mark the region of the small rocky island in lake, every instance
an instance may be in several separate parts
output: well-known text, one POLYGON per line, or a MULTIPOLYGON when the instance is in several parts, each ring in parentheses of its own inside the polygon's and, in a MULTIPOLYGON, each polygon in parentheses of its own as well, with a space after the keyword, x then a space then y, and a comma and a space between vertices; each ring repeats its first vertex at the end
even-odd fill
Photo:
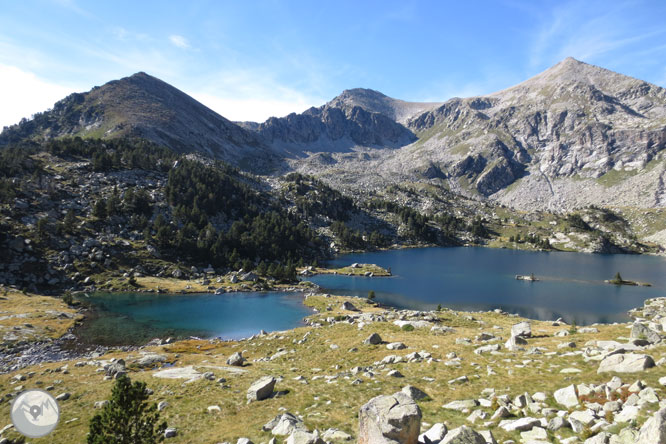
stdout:
POLYGON ((651 287, 652 284, 645 282, 634 281, 628 280, 624 280, 621 276, 619 272, 617 272, 613 279, 609 280, 604 280, 605 283, 616 285, 639 286, 651 287))

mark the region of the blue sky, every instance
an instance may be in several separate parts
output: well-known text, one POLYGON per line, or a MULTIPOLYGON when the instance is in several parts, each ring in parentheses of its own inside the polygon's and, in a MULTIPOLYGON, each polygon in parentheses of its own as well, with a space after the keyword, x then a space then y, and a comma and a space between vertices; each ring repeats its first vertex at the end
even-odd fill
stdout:
POLYGON ((162 1, 4 0, 0 4, 0 128, 48 107, 72 91, 82 91, 141 70, 167 81, 230 119, 262 121, 272 115, 285 115, 325 103, 345 89, 365 86, 394 97, 413 101, 442 101, 452 97, 485 94, 511 86, 538 73, 568 56, 665 86, 666 82, 666 1, 654 1, 467 1, 354 0, 318 1, 162 1))

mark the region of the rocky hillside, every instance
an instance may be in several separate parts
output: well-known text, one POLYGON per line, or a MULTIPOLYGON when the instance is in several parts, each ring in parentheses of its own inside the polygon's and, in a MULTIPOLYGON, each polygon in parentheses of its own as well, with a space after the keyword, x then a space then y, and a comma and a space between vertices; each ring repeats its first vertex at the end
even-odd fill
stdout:
MULTIPOLYGON (((427 108, 428 104, 412 104, 392 99, 373 90, 356 89, 346 91, 328 103, 318 108, 311 108, 300 114, 293 113, 283 118, 271 118, 254 128, 263 139, 277 151, 285 154, 289 157, 294 155, 301 156, 308 152, 348 152, 357 147, 394 148, 406 145, 416 140, 415 135, 398 121, 423 108, 427 108)), ((253 127, 245 124, 249 128, 253 127)))
POLYGON ((141 72, 128 77, 113 81, 84 93, 74 93, 55 104, 53 109, 36 115, 32 120, 25 119, 20 123, 4 130, 0 135, 0 146, 26 140, 42 141, 55 138, 79 136, 85 138, 118 138, 122 137, 143 138, 181 153, 197 152, 255 170, 268 168, 273 155, 256 135, 231 122, 174 87, 150 75, 141 72))
POLYGON ((568 209, 592 204, 607 205, 629 205, 647 208, 664 205, 663 179, 665 168, 661 152, 666 146, 666 89, 569 58, 546 71, 514 87, 486 96, 463 99, 457 98, 407 119, 405 124, 419 139, 397 151, 384 151, 355 156, 335 156, 331 159, 310 159, 295 168, 316 170, 341 186, 353 187, 354 178, 361 176, 364 189, 369 185, 378 189, 395 182, 432 182, 444 184, 453 191, 475 197, 488 198, 523 209, 545 208, 568 209))

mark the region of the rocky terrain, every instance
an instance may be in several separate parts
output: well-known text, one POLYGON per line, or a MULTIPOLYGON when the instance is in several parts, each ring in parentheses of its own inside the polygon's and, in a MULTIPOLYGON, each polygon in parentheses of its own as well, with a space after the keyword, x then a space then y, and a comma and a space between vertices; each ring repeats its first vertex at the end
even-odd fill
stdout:
MULTIPOLYGON (((392 443, 588 443, 666 443, 664 320, 666 316, 666 298, 647 300, 644 307, 632 311, 633 323, 573 327, 560 321, 529 321, 501 311, 470 313, 447 310, 428 312, 386 309, 363 299, 312 294, 304 301, 319 312, 309 317, 306 327, 280 332, 262 333, 240 341, 194 340, 167 342, 158 340, 134 350, 103 350, 73 359, 62 356, 0 375, 0 418, 8 425, 11 398, 26 388, 43 388, 57 395, 63 415, 53 435, 33 442, 83 442, 90 417, 103 406, 115 378, 124 375, 146 382, 162 416, 168 423, 167 442, 247 443, 252 442, 326 443, 331 442, 392 443)), ((10 425, 1 429, 0 438, 9 443, 18 437, 10 425)), ((37 297, 8 291, 12 299, 37 297)), ((37 318, 38 310, 25 313, 37 318)))

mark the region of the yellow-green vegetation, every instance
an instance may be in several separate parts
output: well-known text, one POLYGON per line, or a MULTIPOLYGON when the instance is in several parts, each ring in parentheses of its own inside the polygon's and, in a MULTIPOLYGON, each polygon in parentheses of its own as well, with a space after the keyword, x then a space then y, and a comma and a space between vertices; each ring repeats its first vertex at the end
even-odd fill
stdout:
MULTIPOLYGON (((154 394, 150 400, 169 402, 161 414, 170 426, 178 429, 178 435, 168 441, 174 443, 206 443, 232 441, 245 436, 256 442, 268 441, 271 435, 260 428, 284 409, 303 417, 307 428, 323 430, 334 426, 357 437, 359 408, 370 399, 381 394, 391 394, 410 384, 422 389, 430 396, 430 400, 419 401, 424 423, 444 422, 453 427, 466 423, 465 414, 443 409, 442 405, 454 400, 478 398, 484 388, 494 388, 497 394, 515 395, 540 391, 548 393, 572 383, 600 383, 610 380, 611 374, 597 375, 597 362, 586 363, 581 356, 568 354, 557 347, 564 339, 553 335, 567 326, 553 326, 551 322, 532 322, 533 338, 529 339, 529 347, 542 347, 553 354, 529 355, 502 350, 500 355, 474 354, 473 349, 482 344, 473 340, 482 330, 507 339, 511 326, 522 319, 492 312, 472 314, 447 310, 433 313, 443 325, 453 327, 454 333, 436 335, 425 327, 406 332, 390 322, 375 322, 362 327, 345 322, 327 323, 326 318, 340 318, 354 313, 342 309, 342 302, 351 301, 360 311, 382 311, 364 299, 318 295, 307 298, 306 303, 321 312, 312 316, 322 327, 304 327, 255 337, 245 341, 189 340, 143 350, 165 355, 175 368, 190 366, 201 372, 213 372, 216 378, 226 378, 224 383, 202 379, 189 383, 181 379, 161 379, 153 377, 154 369, 139 369, 133 362, 142 355, 138 352, 110 352, 99 359, 123 358, 127 362, 131 379, 145 381, 154 394), (461 367, 448 366, 441 362, 405 362, 374 368, 374 379, 362 373, 352 374, 351 368, 371 366, 388 355, 405 355, 423 349, 437 359, 446 360, 446 353, 455 352, 461 359, 461 367), (267 375, 281 378, 275 388, 282 396, 247 404, 246 389, 258 378, 267 375), (404 350, 389 350, 383 345, 364 345, 363 340, 376 331, 385 342, 403 342, 408 348, 404 350), (232 353, 241 351, 248 361, 243 368, 226 366, 226 360, 232 353), (464 374, 470 381, 460 385, 447 382, 464 374), (397 369, 405 378, 393 378, 386 375, 388 369, 397 369), (456 344, 456 338, 472 338, 473 345, 456 344), (577 368, 581 373, 560 374, 564 368, 577 368), (208 413, 207 406, 220 406, 220 413, 208 413), (282 349, 286 353, 267 360, 282 349), (488 366, 497 374, 487 375, 488 366), (297 380, 298 375, 304 377, 307 383, 297 380), (351 382, 357 379, 363 381, 356 385, 351 382)), ((71 398, 60 403, 62 414, 59 426, 51 436, 30 441, 34 443, 84 443, 90 418, 95 414, 94 402, 109 398, 113 381, 104 380, 96 365, 75 366, 76 361, 43 364, 0 376, 0 393, 6 394, 24 388, 54 387, 52 394, 71 393, 71 398), (15 382, 14 375, 36 373, 25 381, 15 382)), ((601 325, 598 333, 573 333, 565 339, 581 346, 589 340, 606 340, 628 335, 625 325, 601 325)), ((664 394, 656 380, 664 374, 658 367, 635 375, 621 375, 624 381, 640 379, 664 394)), ((519 439, 519 435, 492 428, 497 440, 519 439)), ((9 402, 0 403, 0 422, 9 423, 9 402)), ((664 346, 649 351, 656 361, 666 354, 664 346)), ((10 439, 18 437, 16 432, 9 431, 4 434, 10 439)))
MULTIPOLYGON (((67 332, 82 316, 77 313, 76 309, 69 306, 60 299, 51 297, 19 292, 15 290, 2 287, 0 291, 0 336, 15 336, 17 340, 42 340, 46 338, 58 338, 67 332)), ((5 342, 13 342, 5 338, 5 342)))

